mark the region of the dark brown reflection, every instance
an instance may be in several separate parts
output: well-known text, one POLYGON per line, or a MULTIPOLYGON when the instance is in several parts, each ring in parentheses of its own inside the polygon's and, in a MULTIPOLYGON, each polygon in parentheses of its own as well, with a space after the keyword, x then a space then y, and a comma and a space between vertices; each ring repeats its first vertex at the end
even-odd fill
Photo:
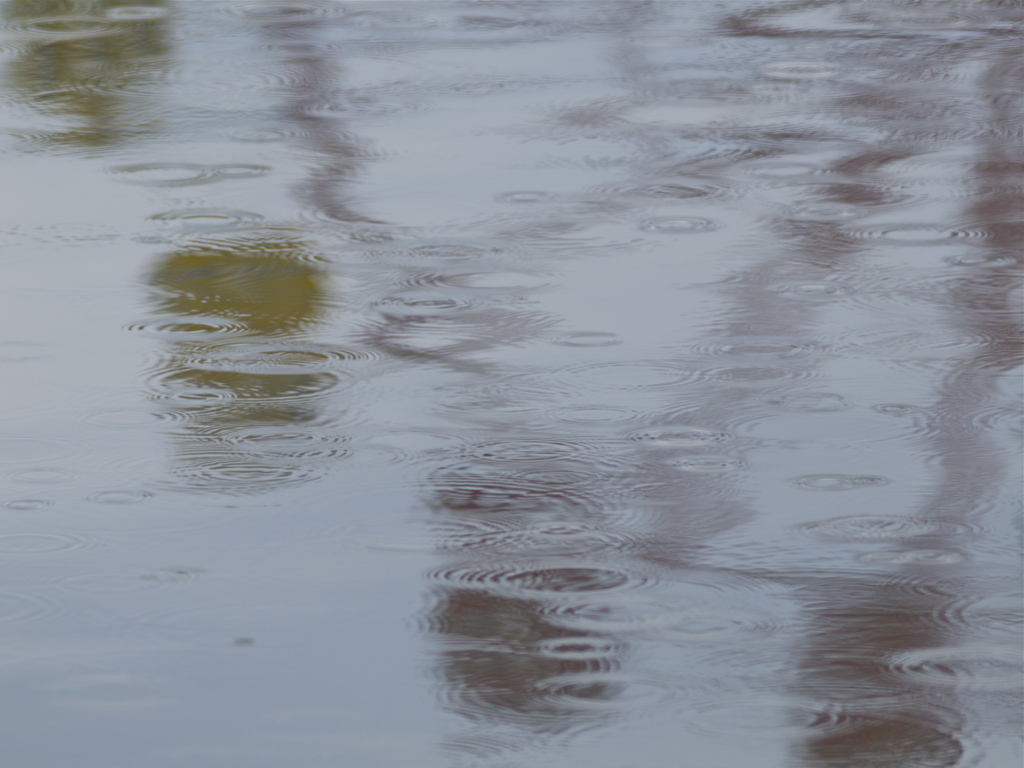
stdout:
POLYGON ((148 278, 157 315, 142 327, 152 335, 183 339, 166 343, 167 354, 150 376, 151 396, 168 404, 169 411, 184 422, 174 436, 177 447, 176 474, 196 491, 256 491, 311 477, 324 468, 314 458, 337 456, 340 436, 317 432, 321 441, 283 428, 316 423, 323 412, 323 398, 342 382, 345 353, 324 345, 304 343, 302 336, 312 328, 325 307, 328 293, 323 272, 308 262, 315 253, 299 231, 255 231, 223 238, 213 236, 187 245, 160 260, 148 278))
MULTIPOLYGON (((3 4, 3 19, 27 44, 24 52, 6 65, 6 87, 31 100, 33 107, 43 113, 68 120, 72 125, 55 130, 23 134, 22 149, 50 151, 99 149, 117 146, 160 130, 148 107, 153 107, 149 99, 131 95, 121 87, 145 77, 137 63, 169 54, 170 20, 158 16, 140 24, 123 23, 107 14, 124 4, 113 0, 12 0, 3 4)), ((133 5, 160 10, 169 7, 163 0, 144 0, 133 5)))
MULTIPOLYGON (((964 342, 964 353, 936 372, 935 404, 930 410, 927 446, 921 450, 939 467, 937 478, 910 512, 908 520, 941 520, 965 530, 984 525, 987 513, 1001 514, 997 500, 1016 475, 1002 449, 977 421, 984 407, 999 400, 999 379, 1020 365, 1020 334, 1013 306, 1020 287, 1021 231, 1011 224, 1021 209, 1018 140, 1007 141, 1020 106, 1008 107, 1005 93, 1018 46, 1000 40, 1000 30, 958 43, 912 29, 915 21, 948 28, 958 17, 941 14, 966 8, 907 3, 893 7, 867 6, 854 20, 871 11, 910 23, 899 30, 905 46, 921 51, 916 58, 876 59, 872 65, 898 67, 899 75, 860 86, 825 109, 870 122, 893 133, 887 143, 869 146, 831 168, 844 183, 828 185, 837 200, 860 206, 887 205, 871 175, 881 167, 933 153, 936 140, 952 138, 973 145, 981 160, 965 169, 966 197, 976 202, 963 206, 962 219, 987 233, 977 249, 964 249, 949 262, 966 268, 929 301, 943 310, 944 326, 931 332, 964 342), (989 70, 974 82, 984 90, 976 121, 951 118, 949 90, 961 106, 972 99, 947 85, 939 99, 923 62, 939 63, 950 74, 964 67, 983 50, 989 70)), ((1020 573, 963 562, 965 536, 912 535, 879 538, 873 563, 890 554, 892 571, 884 575, 820 573, 796 581, 810 623, 799 654, 800 677, 790 689, 842 708, 845 727, 810 737, 795 747, 794 759, 809 768, 869 766, 958 766, 979 726, 972 706, 984 701, 988 718, 1015 699, 1019 666, 1011 662, 1019 645, 1003 645, 962 615, 963 607, 1006 594, 1020 573)), ((729 17, 723 26, 737 36, 809 36, 815 32, 774 25, 786 12, 830 6, 842 12, 843 4, 818 2, 771 6, 729 17)), ((816 263, 841 275, 856 247, 815 224, 805 237, 792 230, 785 240, 807 244, 801 268, 816 263)), ((771 309, 758 319, 779 331, 792 326, 771 309)), ((1005 3, 971 4, 970 11, 999 11, 1005 3)))

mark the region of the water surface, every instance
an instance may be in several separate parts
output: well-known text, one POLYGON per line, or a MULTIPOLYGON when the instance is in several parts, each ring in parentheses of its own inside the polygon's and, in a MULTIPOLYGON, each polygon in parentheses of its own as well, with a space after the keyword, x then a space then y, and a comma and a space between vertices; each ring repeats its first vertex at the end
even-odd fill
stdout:
POLYGON ((0 1, 0 244, 3 248, 0 457, 0 668, 6 765, 95 767, 602 768, 1011 768, 1021 757, 1020 3, 1009 0, 922 3, 867 0, 267 2, 0 1))

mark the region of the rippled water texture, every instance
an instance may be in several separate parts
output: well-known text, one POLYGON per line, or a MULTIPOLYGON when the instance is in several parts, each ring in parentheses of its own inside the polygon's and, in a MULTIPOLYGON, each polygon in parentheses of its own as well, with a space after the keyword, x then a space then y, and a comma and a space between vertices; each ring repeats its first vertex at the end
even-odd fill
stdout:
POLYGON ((0 239, 4 320, 0 328, 0 600, 3 761, 14 768, 1018 768, 1021 757, 1021 149, 1022 13, 1020 0, 362 0, 0 0, 0 239))

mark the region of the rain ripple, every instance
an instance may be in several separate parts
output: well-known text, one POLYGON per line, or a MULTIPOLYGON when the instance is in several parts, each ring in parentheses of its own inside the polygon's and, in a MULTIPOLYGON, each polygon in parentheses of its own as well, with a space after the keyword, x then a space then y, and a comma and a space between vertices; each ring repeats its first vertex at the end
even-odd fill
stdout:
POLYGON ((972 688, 1003 689, 1014 689, 1020 687, 1024 674, 1021 652, 1017 649, 985 647, 943 647, 918 649, 893 654, 887 660, 886 666, 889 672, 898 677, 924 683, 972 688))
POLYGON ((647 582, 646 577, 617 568, 598 564, 574 563, 570 566, 563 560, 496 563, 488 566, 476 564, 444 566, 430 572, 428 578, 439 585, 459 589, 474 589, 521 598, 526 597, 555 599, 582 593, 611 592, 642 588, 647 582))

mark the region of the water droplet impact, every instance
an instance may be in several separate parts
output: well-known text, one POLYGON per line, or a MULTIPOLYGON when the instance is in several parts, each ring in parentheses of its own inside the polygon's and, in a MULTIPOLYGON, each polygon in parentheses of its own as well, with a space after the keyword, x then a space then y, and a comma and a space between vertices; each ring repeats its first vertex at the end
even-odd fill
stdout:
POLYGON ((682 427, 649 428, 628 433, 627 438, 640 443, 654 447, 679 448, 699 447, 707 445, 715 445, 730 442, 734 437, 727 432, 696 427, 682 427))
POLYGON ((103 19, 84 17, 51 17, 20 22, 17 26, 24 32, 55 39, 69 39, 90 37, 107 34, 115 31, 116 27, 108 21, 103 19))
POLYGON ((841 491, 859 488, 880 486, 887 484, 889 480, 880 476, 858 475, 808 475, 791 481, 799 487, 807 490, 826 491, 841 491))
POLYGON ((164 18, 170 15, 170 11, 167 9, 149 6, 123 6, 109 9, 105 13, 106 18, 116 21, 146 21, 164 18))
POLYGON ((810 341, 794 338, 766 336, 762 337, 752 336, 750 337, 735 337, 699 344, 695 348, 697 352, 720 355, 752 360, 788 359, 808 356, 818 350, 818 345, 810 341))
POLYGON ((42 359, 46 356, 43 345, 26 342, 7 341, 5 342, 0 342, 0 362, 24 362, 42 359))
POLYGON ((560 408, 550 412, 550 417, 560 421, 578 424, 605 424, 631 421, 640 417, 639 413, 628 408, 615 406, 580 406, 560 408))
POLYGON ((803 533, 816 538, 846 541, 900 540, 909 538, 959 536, 973 532, 974 528, 969 524, 952 520, 914 518, 879 515, 864 515, 836 518, 823 521, 802 524, 796 528, 803 533))
POLYGON ((603 659, 614 656, 622 650, 621 645, 609 639, 585 636, 563 637, 552 638, 538 642, 534 645, 534 649, 537 654, 545 657, 571 661, 587 661, 603 659))
POLYGON ((789 283, 779 286, 778 291, 783 295, 812 300, 825 300, 847 296, 853 292, 850 287, 837 283, 789 283))
POLYGON ((715 223, 707 219, 696 217, 661 217, 647 220, 642 223, 640 229, 657 232, 686 234, 710 231, 718 228, 715 223))
POLYGON ((0 592, 0 625, 21 623, 37 620, 54 612, 58 608, 53 602, 40 596, 24 593, 4 590, 0 592))
POLYGON ((40 509, 53 505, 52 501, 40 499, 18 499, 6 503, 4 506, 12 510, 25 511, 31 511, 40 509))
POLYGON ((249 327, 242 322, 216 316, 177 316, 171 315, 151 317, 126 326, 126 330, 169 341, 204 341, 244 335, 250 332, 249 327))
POLYGON ((49 462, 66 458, 76 453, 76 447, 69 442, 57 439, 15 436, 0 438, 0 465, 23 464, 49 462))
POLYGON ((679 605, 671 601, 644 597, 619 597, 612 599, 566 603, 553 606, 546 614, 551 621, 560 626, 581 631, 609 633, 640 632, 669 629, 677 626, 684 620, 685 612, 679 605))
POLYGON ((499 195, 497 199, 502 202, 507 202, 519 204, 531 204, 549 201, 553 199, 554 195, 550 193, 538 191, 519 191, 506 193, 499 195))
POLYGON ((104 504, 131 504, 140 502, 152 497, 152 494, 144 491, 120 490, 111 490, 97 493, 88 497, 88 500, 104 504))
POLYGON ((592 672, 561 675, 542 681, 537 686, 543 700, 547 705, 565 709, 613 712, 630 711, 663 706, 680 695, 679 686, 663 677, 648 677, 618 672, 592 672))
POLYGON ((873 406, 873 410, 883 414, 900 416, 907 415, 919 412, 918 408, 912 405, 896 403, 889 403, 873 406))
POLYGON ((267 166, 252 164, 223 164, 212 166, 210 170, 214 172, 218 178, 227 179, 234 179, 253 178, 263 176, 270 172, 271 168, 267 166))
POLYGON ((39 484, 61 483, 72 479, 76 476, 74 472, 66 470, 54 468, 35 468, 12 473, 10 476, 13 480, 26 483, 39 484))
POLYGON ((843 729, 847 723, 841 715, 827 704, 793 697, 752 695, 710 699, 698 702, 692 713, 692 721, 698 729, 719 733, 735 734, 773 739, 789 739, 802 734, 832 733, 843 729))
POLYGON ((93 594, 125 594, 153 589, 157 586, 151 582, 143 581, 138 575, 129 573, 109 572, 111 573, 94 573, 75 576, 62 580, 61 586, 72 591, 93 594))
POLYGON ((895 245, 915 246, 968 244, 971 240, 983 239, 989 236, 988 231, 980 228, 962 227, 951 227, 939 224, 923 223, 908 223, 906 224, 890 224, 878 229, 852 230, 844 230, 855 237, 878 240, 895 245))
POLYGON ((930 684, 997 689, 1013 689, 1021 686, 1022 680, 1022 655, 1017 649, 955 647, 921 649, 897 653, 888 658, 888 668, 895 675, 930 684))
POLYGON ((84 420, 89 423, 107 427, 125 428, 138 427, 146 427, 166 421, 175 416, 166 412, 141 410, 121 409, 98 411, 85 416, 84 420))
POLYGON ((762 72, 770 77, 791 80, 814 79, 823 79, 836 77, 841 71, 840 65, 825 61, 781 61, 771 63, 762 67, 762 72))
POLYGON ((674 467, 687 472, 698 473, 721 473, 733 471, 745 467, 744 462, 738 459, 722 456, 691 456, 675 460, 671 462, 674 467))
POLYGON ((16 555, 25 554, 47 554, 74 550, 82 548, 87 543, 81 539, 65 534, 10 534, 0 536, 0 553, 16 555))
POLYGON ((239 16, 256 19, 263 21, 279 21, 284 22, 301 21, 306 19, 337 15, 342 9, 334 4, 297 2, 247 2, 232 6, 230 12, 239 16))
POLYGON ((616 335, 612 333, 602 332, 589 332, 582 331, 565 334, 556 338, 551 342, 560 346, 577 347, 603 347, 621 344, 622 340, 616 335))
POLYGON ((201 568, 186 566, 172 566, 155 570, 141 576, 141 579, 148 582, 165 583, 176 583, 194 580, 205 574, 206 570, 201 568))
POLYGON ((964 556, 957 552, 949 550, 933 549, 917 549, 913 550, 886 550, 863 553, 856 559, 867 564, 890 565, 942 565, 959 563, 964 561, 964 556))
POLYGON ((264 221, 264 217, 254 213, 227 209, 212 208, 210 209, 192 209, 168 211, 150 216, 149 220, 162 224, 173 226, 177 230, 183 232, 210 232, 222 230, 236 229, 257 224, 264 221))
POLYGON ((832 393, 801 393, 779 397, 772 396, 763 400, 766 404, 800 412, 837 412, 849 409, 851 404, 841 395, 832 393))
POLYGON ((118 181, 148 186, 165 187, 185 186, 201 184, 216 180, 218 174, 210 167, 192 163, 145 163, 111 167, 110 171, 118 181))
POLYGON ((798 221, 821 222, 840 222, 849 221, 860 215, 861 211, 856 206, 838 203, 810 203, 796 206, 788 210, 788 218, 798 221))
POLYGON ((466 589, 477 589, 521 596, 557 596, 592 592, 615 591, 640 586, 644 580, 638 577, 614 568, 597 565, 562 566, 554 564, 507 563, 489 567, 473 566, 437 569, 431 573, 431 579, 437 582, 466 589))

